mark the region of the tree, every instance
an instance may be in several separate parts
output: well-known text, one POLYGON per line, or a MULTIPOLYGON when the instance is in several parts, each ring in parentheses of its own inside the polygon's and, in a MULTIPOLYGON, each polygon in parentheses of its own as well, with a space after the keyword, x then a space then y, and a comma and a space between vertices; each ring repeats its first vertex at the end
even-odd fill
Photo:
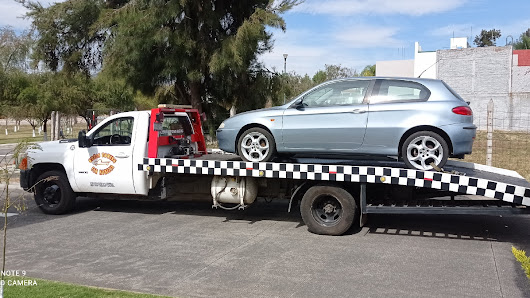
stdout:
POLYGON ((361 75, 361 76, 366 77, 371 76, 375 76, 376 72, 376 65, 374 64, 372 65, 368 65, 362 70, 361 75))
POLYGON ((12 27, 2 27, 0 30, 0 71, 7 72, 11 70, 27 70, 28 66, 28 56, 33 42, 31 31, 25 31, 17 34, 17 33, 12 27))
POLYGON ((104 8, 108 7, 107 2, 102 0, 89 1, 81 0, 71 0, 54 4, 46 8, 36 1, 28 0, 17 0, 29 9, 27 16, 32 18, 32 24, 38 35, 33 55, 36 61, 42 61, 51 70, 55 72, 62 70, 70 74, 80 72, 84 73, 87 77, 101 65, 103 43, 108 36, 109 31, 99 27, 97 22, 104 8))
POLYGON ((514 49, 520 50, 521 49, 530 49, 530 27, 527 31, 522 33, 520 37, 513 45, 514 49))
POLYGON ((31 32, 26 31, 18 33, 9 27, 2 27, 0 30, 0 117, 4 117, 6 121, 6 130, 7 128, 8 119, 16 115, 19 121, 23 115, 20 113, 14 113, 17 107, 16 102, 16 98, 20 90, 24 88, 24 83, 23 72, 28 69, 28 57, 32 43, 31 32))
POLYGON ((18 103, 26 112, 30 118, 38 119, 43 126, 43 139, 47 141, 47 122, 50 118, 52 111, 58 110, 66 105, 61 104, 61 89, 57 81, 57 74, 47 73, 36 73, 30 75, 31 84, 22 90, 17 96, 18 103))
POLYGON ((496 29, 486 30, 482 29, 481 33, 475 37, 474 42, 474 43, 477 47, 494 46, 496 45, 496 39, 497 39, 501 37, 501 31, 496 29))
POLYGON ((325 69, 317 72, 313 77, 313 81, 315 84, 319 84, 325 81, 341 78, 345 78, 358 76, 357 71, 353 68, 342 67, 341 65, 330 65, 326 64, 325 69))
POLYGON ((285 30, 285 22, 279 15, 298 4, 297 0, 210 1, 139 0, 135 1, 93 1, 71 0, 44 8, 36 2, 21 0, 30 11, 28 15, 34 18, 33 25, 37 31, 39 48, 45 49, 36 55, 53 70, 63 69, 71 72, 76 69, 85 73, 101 68, 113 76, 121 78, 130 86, 148 96, 163 94, 173 102, 188 103, 200 110, 210 102, 218 102, 223 105, 253 106, 246 103, 264 98, 262 92, 250 92, 258 86, 265 88, 270 85, 263 80, 272 78, 257 61, 257 55, 272 49, 272 35, 266 31, 267 26, 285 30))

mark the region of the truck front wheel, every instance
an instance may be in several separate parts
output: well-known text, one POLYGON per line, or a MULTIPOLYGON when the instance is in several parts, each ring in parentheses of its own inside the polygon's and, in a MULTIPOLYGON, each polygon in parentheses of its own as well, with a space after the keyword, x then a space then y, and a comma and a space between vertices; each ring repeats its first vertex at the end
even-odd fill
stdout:
POLYGON ((34 198, 37 205, 45 214, 63 214, 72 210, 75 203, 76 196, 70 185, 66 176, 64 173, 57 171, 49 171, 40 175, 36 182, 34 198))
POLYGON ((316 185, 310 188, 304 195, 300 206, 302 217, 310 232, 325 235, 341 235, 347 231, 352 225, 358 214, 358 208, 354 199, 350 193, 340 187, 316 185))

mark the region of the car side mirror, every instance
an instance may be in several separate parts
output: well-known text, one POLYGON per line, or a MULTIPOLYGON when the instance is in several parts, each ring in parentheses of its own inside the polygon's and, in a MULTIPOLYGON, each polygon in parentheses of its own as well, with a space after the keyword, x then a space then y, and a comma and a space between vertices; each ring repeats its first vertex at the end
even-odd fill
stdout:
POLYGON ((80 130, 78 136, 78 143, 80 148, 87 148, 91 146, 91 141, 90 139, 86 137, 86 133, 84 130, 80 130))
POLYGON ((305 107, 304 103, 303 102, 303 98, 300 99, 296 101, 295 102, 293 105, 293 107, 297 109, 301 109, 305 107))

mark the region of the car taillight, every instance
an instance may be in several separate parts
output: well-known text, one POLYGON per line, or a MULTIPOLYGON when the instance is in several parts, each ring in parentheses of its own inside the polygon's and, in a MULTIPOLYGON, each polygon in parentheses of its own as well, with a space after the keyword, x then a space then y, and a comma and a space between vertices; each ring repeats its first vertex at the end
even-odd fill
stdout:
POLYGON ((466 106, 460 106, 452 109, 452 112, 456 114, 462 115, 466 115, 468 116, 472 115, 472 109, 466 106))

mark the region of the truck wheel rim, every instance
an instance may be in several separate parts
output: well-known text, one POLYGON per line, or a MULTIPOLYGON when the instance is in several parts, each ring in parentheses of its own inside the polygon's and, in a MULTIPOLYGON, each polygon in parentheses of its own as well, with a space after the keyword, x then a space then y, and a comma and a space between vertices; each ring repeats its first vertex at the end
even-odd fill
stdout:
POLYGON ((433 137, 429 136, 419 136, 410 142, 407 147, 407 158, 410 163, 416 168, 422 170, 429 170, 434 168, 430 165, 433 161, 435 165, 439 165, 443 158, 443 148, 439 141, 433 137))
POLYGON ((259 162, 264 160, 268 156, 270 148, 269 141, 266 136, 261 133, 257 132, 250 132, 244 136, 241 145, 241 151, 243 155, 247 160, 255 162, 259 162))
POLYGON ((45 185, 45 188, 43 192, 43 197, 45 204, 49 206, 50 207, 52 207, 56 205, 60 202, 61 196, 61 191, 58 185, 54 184, 50 185, 45 185))
POLYGON ((343 211, 342 206, 335 196, 328 195, 320 196, 314 200, 311 209, 313 217, 320 225, 327 226, 333 226, 339 223, 342 217, 343 211))

